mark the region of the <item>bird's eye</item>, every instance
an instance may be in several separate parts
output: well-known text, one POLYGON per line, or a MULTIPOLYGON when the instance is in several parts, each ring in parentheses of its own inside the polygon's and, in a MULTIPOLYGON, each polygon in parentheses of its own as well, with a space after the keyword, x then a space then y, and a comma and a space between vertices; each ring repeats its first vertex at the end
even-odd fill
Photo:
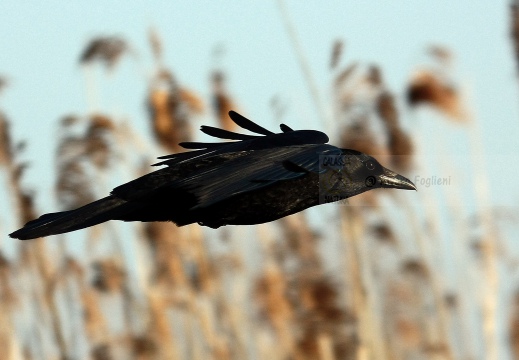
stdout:
POLYGON ((375 167, 375 165, 373 161, 368 161, 365 163, 365 167, 366 166, 368 170, 373 170, 375 167))

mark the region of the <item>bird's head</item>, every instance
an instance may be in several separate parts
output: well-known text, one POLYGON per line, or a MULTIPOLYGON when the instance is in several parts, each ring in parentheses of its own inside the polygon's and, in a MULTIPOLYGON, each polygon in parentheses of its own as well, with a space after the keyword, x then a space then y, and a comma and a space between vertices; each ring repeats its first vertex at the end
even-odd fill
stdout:
POLYGON ((354 150, 342 149, 342 155, 322 158, 320 164, 322 170, 323 170, 320 182, 320 189, 322 193, 331 194, 335 194, 343 198, 350 197, 372 189, 381 188, 389 188, 409 190, 416 190, 416 186, 408 179, 384 167, 374 158, 370 156, 354 150))

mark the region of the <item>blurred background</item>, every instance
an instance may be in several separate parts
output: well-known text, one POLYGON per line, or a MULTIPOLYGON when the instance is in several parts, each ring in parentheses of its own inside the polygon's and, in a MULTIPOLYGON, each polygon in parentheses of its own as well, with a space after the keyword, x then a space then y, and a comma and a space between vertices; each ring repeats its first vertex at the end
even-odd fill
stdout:
POLYGON ((519 59, 519 4, 512 1, 329 1, 227 1, 82 3, 50 0, 44 3, 4 1, 0 4, 0 178, 0 359, 358 359, 519 359, 519 189, 518 180, 519 97, 517 79, 519 59), (105 195, 115 186, 151 171, 157 156, 183 151, 178 141, 207 140, 198 129, 203 124, 237 130, 226 114, 232 108, 273 131, 283 122, 295 129, 317 129, 329 133, 332 144, 365 152, 415 182, 419 192, 375 190, 344 202, 324 205, 272 223, 242 227, 230 226, 215 230, 194 225, 180 228, 168 223, 108 223, 74 233, 21 242, 6 235, 43 213, 75 208, 105 195))

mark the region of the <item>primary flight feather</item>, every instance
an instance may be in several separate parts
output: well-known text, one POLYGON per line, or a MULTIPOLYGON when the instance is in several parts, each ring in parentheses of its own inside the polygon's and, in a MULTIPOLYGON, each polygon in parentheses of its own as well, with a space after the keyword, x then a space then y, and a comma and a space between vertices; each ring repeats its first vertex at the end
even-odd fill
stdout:
POLYGON ((11 233, 11 237, 23 240, 70 232, 88 227, 111 220, 134 221, 171 221, 180 226, 194 223, 215 228, 226 225, 249 225, 269 222, 320 204, 341 200, 375 188, 417 189, 411 181, 383 167, 372 157, 354 150, 342 149, 329 145, 327 135, 319 131, 307 130, 294 130, 284 124, 280 126, 282 133, 273 133, 232 110, 229 115, 236 124, 258 135, 247 135, 203 125, 201 130, 210 136, 236 141, 212 143, 191 142, 181 143, 183 147, 196 150, 161 157, 158 164, 166 167, 114 188, 109 196, 74 210, 47 214, 27 223, 23 228, 11 233))

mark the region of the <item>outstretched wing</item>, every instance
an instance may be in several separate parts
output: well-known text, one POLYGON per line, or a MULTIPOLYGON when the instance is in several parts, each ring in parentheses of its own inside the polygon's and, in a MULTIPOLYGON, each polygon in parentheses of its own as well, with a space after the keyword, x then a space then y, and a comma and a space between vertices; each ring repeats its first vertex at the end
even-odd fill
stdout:
MULTIPOLYGON (((167 167, 115 188, 110 195, 129 201, 148 201, 145 199, 159 199, 168 197, 168 194, 182 194, 193 200, 185 211, 207 207, 218 202, 236 195, 265 188, 277 182, 298 178, 311 173, 317 173, 321 171, 319 166, 320 156, 327 155, 341 155, 341 150, 328 144, 314 145, 310 144, 245 151, 215 155, 199 161, 184 163, 177 166, 167 167)), ((175 198, 171 200, 171 206, 178 206, 175 198)))
POLYGON ((237 133, 226 130, 208 126, 202 126, 201 131, 209 135, 217 138, 237 141, 215 143, 197 142, 186 142, 179 144, 188 149, 196 149, 196 151, 175 154, 163 156, 158 158, 166 160, 153 165, 165 165, 172 166, 189 160, 206 158, 222 154, 234 152, 266 149, 278 147, 311 144, 326 144, 329 140, 327 135, 319 131, 309 130, 293 130, 286 125, 282 124, 280 126, 282 133, 274 133, 264 128, 241 115, 233 111, 229 111, 229 116, 237 125, 243 128, 259 135, 249 135, 237 133))
POLYGON ((172 182, 167 185, 168 188, 181 189, 195 197, 196 205, 189 210, 205 208, 236 195, 258 190, 272 185, 277 182, 293 179, 308 175, 308 173, 320 173, 319 162, 321 155, 341 155, 341 150, 333 146, 324 144, 322 145, 309 145, 281 147, 250 151, 246 154, 225 162, 219 166, 209 168, 172 182))
MULTIPOLYGON (((276 182, 297 178, 309 173, 319 171, 319 155, 327 153, 340 154, 340 149, 326 144, 328 137, 320 131, 300 130, 295 131, 286 126, 281 126, 283 133, 274 134, 236 113, 230 112, 231 119, 248 130, 265 135, 245 135, 211 127, 202 127, 202 131, 214 137, 239 140, 239 141, 216 143, 200 143, 196 142, 184 143, 184 146, 197 150, 162 157, 165 161, 156 165, 169 165, 167 167, 115 188, 111 194, 127 201, 144 201, 172 196, 187 196, 190 200, 185 210, 203 208, 235 195, 264 188, 276 182)), ((175 199, 171 199, 174 207, 175 199)))

